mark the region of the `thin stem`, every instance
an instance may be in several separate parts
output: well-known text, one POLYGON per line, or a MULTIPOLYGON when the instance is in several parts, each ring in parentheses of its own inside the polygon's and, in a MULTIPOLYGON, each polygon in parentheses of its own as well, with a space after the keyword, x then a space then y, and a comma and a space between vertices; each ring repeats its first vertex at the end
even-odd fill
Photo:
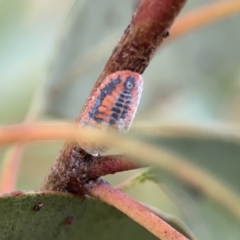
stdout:
POLYGON ((240 1, 238 0, 227 0, 223 1, 218 1, 211 4, 209 4, 201 8, 199 8, 179 18, 173 26, 171 30, 171 34, 169 38, 168 37, 164 43, 168 43, 173 40, 180 37, 181 36, 198 29, 203 26, 208 25, 214 22, 232 15, 236 14, 240 12, 240 1))
POLYGON ((179 123, 173 122, 163 122, 155 123, 143 122, 135 124, 131 127, 132 131, 142 135, 147 136, 161 138, 172 138, 176 139, 181 138, 187 138, 208 140, 211 139, 225 141, 229 141, 235 143, 240 143, 239 126, 235 125, 218 122, 213 122, 206 124, 202 125, 202 124, 178 122, 179 123))
POLYGON ((125 191, 131 187, 135 186, 139 184, 141 184, 146 181, 150 179, 151 178, 149 169, 151 168, 147 168, 139 172, 133 176, 127 179, 116 186, 115 188, 121 191, 125 191))
POLYGON ((20 143, 16 143, 7 149, 3 158, 3 160, 1 172, 0 187, 0 193, 4 193, 14 191, 16 187, 18 173, 21 161, 22 152, 24 151, 25 144, 20 143))
MULTIPOLYGON (((236 192, 219 179, 216 178, 200 168, 200 167, 189 163, 182 158, 160 148, 156 148, 136 140, 131 140, 118 135, 107 134, 92 130, 80 129, 78 131, 70 125, 48 125, 20 125, 13 127, 6 127, 0 128, 0 144, 6 143, 10 143, 18 141, 47 140, 73 139, 77 139, 77 136, 81 136, 81 139, 84 139, 89 142, 98 142, 104 145, 115 146, 128 153, 133 157, 139 160, 139 164, 155 165, 160 167, 171 173, 183 181, 193 186, 215 201, 222 205, 240 220, 240 208, 239 206, 240 198, 236 192)), ((69 151, 64 154, 60 154, 59 156, 65 156, 69 155, 69 151)), ((237 127, 235 133, 239 133, 240 131, 237 127)), ((70 146, 66 146, 67 152, 70 146)), ((47 181, 44 185, 48 186, 47 181)), ((47 186, 44 190, 48 190, 47 186)), ((62 190, 60 186, 59 191, 62 190)))
POLYGON ((108 204, 113 206, 121 211, 138 223, 153 234, 160 239, 165 240, 187 240, 187 238, 177 231, 147 208, 127 195, 118 190, 113 188, 109 185, 107 183, 101 182, 98 186, 88 189, 88 194, 108 204))

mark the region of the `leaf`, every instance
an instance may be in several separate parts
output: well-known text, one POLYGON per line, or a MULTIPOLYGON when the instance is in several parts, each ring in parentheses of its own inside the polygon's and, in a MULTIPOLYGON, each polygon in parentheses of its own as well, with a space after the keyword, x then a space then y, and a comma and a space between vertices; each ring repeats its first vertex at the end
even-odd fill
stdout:
MULTIPOLYGON (((234 212, 234 204, 222 207, 218 201, 211 200, 205 195, 199 189, 187 184, 168 172, 162 169, 161 170, 154 168, 151 172, 152 179, 159 184, 159 187, 165 191, 180 210, 183 219, 197 237, 199 239, 216 239, 220 240, 229 239, 237 239, 240 235, 239 224, 239 220, 229 212, 234 212)), ((161 148, 165 148, 172 153, 182 157, 191 164, 194 164, 202 169, 206 169, 211 176, 219 179, 235 193, 239 195, 240 183, 239 169, 240 167, 240 155, 239 140, 229 136, 226 131, 224 138, 224 129, 219 130, 219 134, 218 138, 210 137, 210 133, 204 137, 205 134, 188 137, 180 136, 176 130, 174 138, 174 128, 171 132, 172 136, 166 137, 156 135, 148 138, 148 142, 161 148)), ((208 185, 213 193, 217 191, 214 186, 208 185)), ((159 132, 156 128, 154 132, 159 132)), ((230 195, 228 200, 231 202, 230 195)), ((190 133, 191 131, 184 132, 190 133)))
MULTIPOLYGON (((157 238, 119 211, 112 207, 102 202, 92 199, 84 199, 74 195, 55 192, 22 192, 14 192, 0 196, 0 213, 1 211, 0 226, 1 230, 0 239, 28 239, 30 235, 32 239, 91 239, 121 239, 126 239, 126 235, 130 239, 157 239, 157 238)), ((147 207, 164 219, 180 231, 193 239, 192 235, 184 224, 179 220, 148 205, 147 207)))
POLYGON ((30 235, 32 239, 56 239, 60 240, 71 239, 105 239, 158 239, 122 213, 112 207, 94 199, 82 199, 74 195, 57 193, 37 192, 14 192, 6 196, 2 195, 0 199, 0 210, 1 214, 0 223, 0 239, 29 239, 30 235))

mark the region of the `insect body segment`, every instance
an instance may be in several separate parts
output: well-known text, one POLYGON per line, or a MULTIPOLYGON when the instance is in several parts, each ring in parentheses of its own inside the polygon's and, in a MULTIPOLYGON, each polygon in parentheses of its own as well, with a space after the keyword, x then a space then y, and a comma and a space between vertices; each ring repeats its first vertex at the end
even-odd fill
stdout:
MULTIPOLYGON (((114 130, 118 132, 126 132, 128 131, 136 112, 137 108, 141 95, 143 84, 142 76, 137 73, 127 70, 124 71, 118 71, 114 73, 107 76, 103 81, 97 90, 93 93, 91 98, 83 114, 82 119, 80 123, 84 126, 88 126, 97 128, 101 129, 114 130)), ((92 154, 94 152, 102 152, 96 147, 90 148, 82 146, 86 151, 92 154)))

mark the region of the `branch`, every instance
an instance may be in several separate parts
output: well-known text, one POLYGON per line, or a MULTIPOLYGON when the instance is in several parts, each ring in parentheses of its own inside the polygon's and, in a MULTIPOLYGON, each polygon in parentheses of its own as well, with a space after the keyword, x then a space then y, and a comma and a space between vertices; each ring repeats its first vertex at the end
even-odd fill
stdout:
POLYGON ((69 161, 62 161, 56 160, 49 175, 48 175, 40 189, 43 190, 48 190, 61 191, 75 193, 79 195, 83 195, 86 194, 85 184, 92 180, 95 180, 102 176, 119 172, 124 171, 135 169, 140 167, 135 162, 128 157, 123 155, 119 155, 103 156, 95 157, 89 154, 84 151, 78 146, 70 147, 71 148, 66 147, 63 151, 70 151, 63 154, 70 156, 69 161))
MULTIPOLYGON (((93 92, 98 88, 104 78, 115 71, 127 69, 135 72, 142 73, 148 65, 151 59, 171 26, 176 16, 183 6, 186 0, 142 0, 139 5, 129 25, 125 31, 121 39, 115 48, 102 73, 96 82, 92 91, 93 92)), ((66 189, 66 184, 61 184, 66 181, 65 176, 67 171, 69 173, 66 162, 72 162, 74 158, 71 154, 73 149, 78 145, 76 142, 66 142, 64 145, 54 163, 49 174, 45 179, 42 188, 48 190, 52 189, 61 191, 61 185, 65 191, 66 189)), ((88 105, 93 93, 91 93, 85 103, 79 115, 76 120, 78 122, 81 120, 83 112, 88 105)), ((74 189, 77 182, 80 183, 79 179, 74 179, 74 189)), ((77 163, 72 165, 78 166, 77 163)), ((80 158, 84 158, 84 156, 80 156, 80 158)))
POLYGON ((111 187, 107 183, 101 182, 100 184, 92 188, 88 188, 88 194, 108 204, 113 206, 128 216, 136 222, 152 233, 157 237, 163 240, 187 240, 187 238, 177 231, 164 221, 148 209, 141 204, 120 191, 111 187))
MULTIPOLYGON (((164 39, 168 34, 170 28, 173 22, 187 0, 142 0, 139 5, 129 25, 124 32, 122 37, 115 48, 103 71, 96 82, 92 91, 94 93, 105 77, 110 74, 119 70, 130 70, 142 74, 145 70, 153 56, 164 39)), ((88 104, 88 102, 91 98, 91 93, 77 119, 78 122, 81 118, 81 114, 88 104)))
MULTIPOLYGON (((135 158, 139 160, 139 163, 159 166, 188 184, 193 186, 207 196, 223 206, 234 215, 238 219, 240 219, 240 208, 239 206, 240 198, 236 192, 224 182, 212 176, 198 166, 196 166, 182 158, 167 151, 162 148, 158 148, 148 145, 136 140, 133 141, 122 136, 115 136, 111 134, 104 134, 93 130, 81 129, 77 131, 70 125, 40 125, 35 124, 29 125, 24 124, 13 127, 4 127, 0 128, 0 144, 6 143, 10 143, 18 141, 50 140, 71 139, 77 139, 77 135, 90 142, 98 141, 104 145, 114 145, 128 153, 135 158)), ((64 176, 64 163, 65 158, 60 161, 56 160, 51 171, 42 187, 43 190, 53 190, 62 189, 67 182, 64 176), (63 181, 59 181, 58 177, 60 177, 63 181), (57 182, 53 182, 55 178, 57 182)), ((230 132, 228 128, 224 128, 229 138, 232 134, 232 139, 237 138, 238 142, 240 138, 239 129, 236 125, 235 130, 230 132)), ((64 150, 68 151, 70 149, 71 143, 65 143, 66 148, 64 150)), ((67 155, 69 160, 71 160, 70 153, 67 152, 58 156, 61 156, 67 155)))

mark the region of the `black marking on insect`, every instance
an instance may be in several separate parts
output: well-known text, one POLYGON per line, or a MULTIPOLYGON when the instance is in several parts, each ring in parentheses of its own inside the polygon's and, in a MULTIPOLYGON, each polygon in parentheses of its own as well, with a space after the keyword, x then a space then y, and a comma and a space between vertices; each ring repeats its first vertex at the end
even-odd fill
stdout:
POLYGON ((97 121, 97 122, 101 122, 102 120, 101 118, 97 118, 95 117, 98 113, 98 109, 102 104, 102 102, 106 96, 110 95, 112 92, 117 86, 117 85, 121 83, 121 79, 120 76, 116 79, 115 79, 104 87, 104 88, 100 90, 101 92, 97 99, 96 98, 96 102, 92 109, 92 112, 89 112, 89 117, 97 121))

